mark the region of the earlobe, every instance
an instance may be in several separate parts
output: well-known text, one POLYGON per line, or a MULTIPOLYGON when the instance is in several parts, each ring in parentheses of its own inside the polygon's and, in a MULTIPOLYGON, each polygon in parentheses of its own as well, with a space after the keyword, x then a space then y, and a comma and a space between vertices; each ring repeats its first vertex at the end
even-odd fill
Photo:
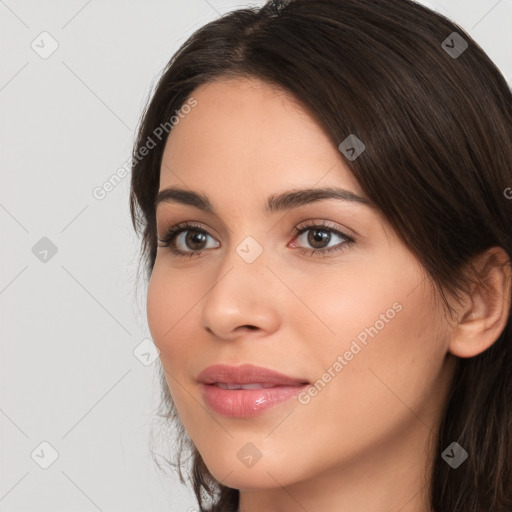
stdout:
POLYGON ((458 322, 453 329, 450 341, 449 350, 453 355, 463 358, 474 357, 488 349, 499 337, 510 318, 511 284, 511 264, 507 253, 500 247, 493 247, 477 256, 473 262, 473 267, 478 273, 480 279, 473 283, 470 296, 465 305, 460 311, 458 322))

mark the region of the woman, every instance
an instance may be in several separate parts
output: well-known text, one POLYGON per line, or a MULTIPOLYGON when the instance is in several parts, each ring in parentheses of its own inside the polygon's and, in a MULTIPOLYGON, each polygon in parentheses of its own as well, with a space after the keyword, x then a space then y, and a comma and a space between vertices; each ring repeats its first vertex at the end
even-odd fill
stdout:
POLYGON ((410 0, 295 0, 234 11, 196 31, 169 62, 145 110, 134 149, 130 203, 134 228, 142 234, 142 253, 148 277, 147 320, 162 363, 163 419, 178 428, 178 466, 186 450, 192 453, 190 477, 201 511, 307 511, 495 512, 512 510, 512 355, 511 300, 512 202, 506 192, 512 185, 512 95, 501 73, 474 40, 453 22, 410 0))

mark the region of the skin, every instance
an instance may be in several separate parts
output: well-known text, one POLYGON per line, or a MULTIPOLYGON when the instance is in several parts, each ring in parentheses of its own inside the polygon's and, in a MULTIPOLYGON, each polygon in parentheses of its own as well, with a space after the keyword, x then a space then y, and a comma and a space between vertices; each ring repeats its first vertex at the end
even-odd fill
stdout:
MULTIPOLYGON (((147 309, 149 328, 159 351, 169 388, 183 424, 213 476, 222 484, 241 490, 241 512, 315 510, 343 512, 428 512, 427 486, 433 452, 431 437, 437 428, 457 356, 470 358, 488 348, 498 337, 508 318, 504 297, 510 296, 510 271, 497 265, 505 259, 499 248, 480 260, 502 298, 495 303, 478 290, 458 307, 458 317, 450 319, 421 265, 375 208, 332 199, 265 216, 263 208, 268 196, 293 189, 338 186, 365 197, 339 150, 316 119, 288 94, 255 79, 227 79, 199 86, 192 94, 199 104, 174 127, 165 145, 159 187, 178 186, 207 195, 220 216, 214 216, 188 205, 161 203, 157 210, 158 236, 164 236, 167 228, 185 221, 197 222, 208 234, 201 255, 174 257, 169 248, 159 247, 148 290, 147 309), (210 410, 203 399, 196 376, 209 365, 253 363, 316 383, 365 328, 373 325, 397 302, 403 308, 365 345, 307 405, 293 399, 252 418, 225 418, 210 410), (311 255, 299 249, 315 249, 307 233, 294 237, 293 228, 309 221, 327 222, 356 240, 342 251, 311 255), (249 235, 261 245, 263 253, 250 265, 239 256, 235 249, 249 235), (236 454, 249 441, 263 454, 253 467, 245 467, 236 454)), ((187 244, 184 233, 175 241, 181 250, 198 252, 199 245, 187 244)), ((345 240, 332 233, 326 248, 336 247, 345 240)))

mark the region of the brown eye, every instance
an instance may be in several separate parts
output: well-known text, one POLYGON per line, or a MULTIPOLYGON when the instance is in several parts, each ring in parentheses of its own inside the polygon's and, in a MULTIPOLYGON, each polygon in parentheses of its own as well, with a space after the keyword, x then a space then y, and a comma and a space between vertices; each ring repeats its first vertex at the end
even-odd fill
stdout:
MULTIPOLYGON (((320 253, 324 254, 333 251, 348 249, 355 241, 353 238, 345 234, 334 227, 326 224, 311 224, 302 227, 296 230, 296 239, 300 238, 304 233, 308 233, 307 237, 302 241, 302 245, 310 245, 310 256, 316 253, 320 253), (328 245, 331 241, 334 235, 343 241, 329 248, 328 245)), ((301 251, 306 251, 309 249, 304 248, 300 248, 301 251)))
POLYGON ((199 255, 206 247, 204 245, 210 235, 206 231, 195 225, 190 223, 183 223, 169 228, 163 237, 157 237, 160 243, 159 247, 169 247, 174 255, 181 256, 190 255, 188 256, 199 255), (177 243, 181 242, 181 245, 184 249, 177 248, 177 243), (182 233, 186 236, 181 237, 182 233))

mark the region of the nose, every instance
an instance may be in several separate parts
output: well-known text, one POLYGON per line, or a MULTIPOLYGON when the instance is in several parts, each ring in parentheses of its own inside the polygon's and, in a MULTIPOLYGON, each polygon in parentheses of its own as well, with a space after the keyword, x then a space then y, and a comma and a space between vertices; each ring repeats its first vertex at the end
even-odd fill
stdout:
POLYGON ((251 263, 244 261, 233 248, 219 266, 213 282, 202 303, 201 315, 204 328, 219 339, 231 340, 246 335, 250 332, 254 335, 267 335, 278 329, 280 320, 279 315, 279 306, 285 298, 287 291, 267 266, 264 253, 251 263))

